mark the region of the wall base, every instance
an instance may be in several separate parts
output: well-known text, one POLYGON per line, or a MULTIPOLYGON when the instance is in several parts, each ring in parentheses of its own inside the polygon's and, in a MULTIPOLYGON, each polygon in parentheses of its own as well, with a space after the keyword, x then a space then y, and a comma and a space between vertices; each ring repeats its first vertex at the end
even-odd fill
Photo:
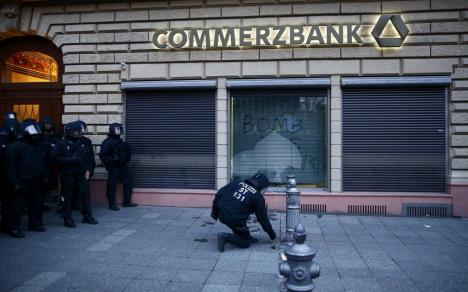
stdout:
MULTIPOLYGON (((452 186, 451 189, 452 194, 434 193, 369 193, 349 192, 339 193, 317 192, 302 192, 301 200, 301 204, 310 210, 316 209, 320 212, 335 213, 347 213, 358 214, 363 213, 379 215, 404 215, 403 204, 424 204, 445 205, 454 206, 454 216, 468 216, 468 186, 452 186)), ((173 206, 180 207, 211 207, 212 201, 214 197, 215 191, 207 190, 167 189, 138 189, 134 189, 133 201, 141 205, 173 206)), ((106 189, 105 180, 93 180, 91 184, 92 201, 98 203, 108 203, 104 193, 106 189)), ((285 195, 281 193, 267 193, 265 197, 269 208, 275 210, 285 210, 285 195)), ((122 203, 122 187, 120 184, 117 191, 117 202, 122 203)))
POLYGON ((468 185, 450 185, 449 187, 449 191, 450 193, 453 197, 453 210, 454 216, 468 217, 468 185))

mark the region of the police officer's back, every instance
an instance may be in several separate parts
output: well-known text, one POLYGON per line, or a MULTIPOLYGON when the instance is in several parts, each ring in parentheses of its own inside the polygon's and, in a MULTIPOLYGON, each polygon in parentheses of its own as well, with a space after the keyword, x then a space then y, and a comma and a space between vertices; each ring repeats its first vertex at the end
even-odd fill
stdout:
POLYGON ((248 247, 253 243, 257 241, 255 238, 251 237, 246 222, 250 215, 254 213, 262 227, 272 240, 276 238, 276 234, 271 225, 268 216, 264 198, 261 191, 269 186, 268 178, 262 174, 257 174, 250 178, 244 181, 238 181, 232 182, 219 190, 215 196, 213 203, 211 216, 215 219, 218 219, 232 230, 235 234, 221 233, 218 234, 218 246, 221 252, 224 250, 224 243, 228 242, 242 248, 248 247))

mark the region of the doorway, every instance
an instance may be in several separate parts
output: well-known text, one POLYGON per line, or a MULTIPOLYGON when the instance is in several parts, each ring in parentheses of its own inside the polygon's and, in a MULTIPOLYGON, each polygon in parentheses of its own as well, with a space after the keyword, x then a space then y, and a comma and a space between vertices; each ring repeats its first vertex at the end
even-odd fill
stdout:
MULTIPOLYGON (((2 123, 5 113, 13 111, 17 113, 17 117, 20 122, 27 118, 32 118, 39 122, 44 118, 48 116, 52 118, 58 130, 62 132, 62 118, 63 110, 62 97, 64 89, 62 82, 63 65, 62 58, 62 52, 49 40, 41 37, 33 36, 23 36, 21 37, 11 37, 0 42, 0 115, 2 123)), ((59 186, 55 175, 52 181, 52 190, 57 190, 59 186)))

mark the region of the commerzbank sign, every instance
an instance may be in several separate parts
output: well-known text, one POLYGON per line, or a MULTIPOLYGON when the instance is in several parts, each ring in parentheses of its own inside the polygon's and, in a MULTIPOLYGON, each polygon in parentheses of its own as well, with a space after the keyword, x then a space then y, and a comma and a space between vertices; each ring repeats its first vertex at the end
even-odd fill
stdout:
MULTIPOLYGON (((330 45, 328 46, 353 45, 358 45, 364 43, 361 33, 361 24, 349 23, 340 24, 308 25, 274 26, 259 26, 235 28, 216 28, 159 30, 154 33, 153 38, 153 44, 158 49, 208 49, 256 47, 278 47, 315 46, 330 45)), ((409 31, 406 25, 399 15, 381 15, 373 28, 371 34, 380 47, 397 47, 401 46, 409 31), (387 25, 393 25, 396 35, 390 36, 381 35, 387 25)))

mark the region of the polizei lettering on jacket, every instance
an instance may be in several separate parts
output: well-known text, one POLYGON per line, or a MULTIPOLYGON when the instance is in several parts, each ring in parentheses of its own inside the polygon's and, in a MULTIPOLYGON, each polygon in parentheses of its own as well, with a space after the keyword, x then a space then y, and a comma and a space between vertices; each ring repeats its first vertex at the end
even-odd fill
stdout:
POLYGON ((356 45, 364 43, 359 34, 361 26, 360 24, 329 24, 327 25, 293 26, 262 26, 243 28, 221 28, 187 29, 159 30, 154 32, 153 39, 153 43, 156 48, 161 49, 219 48, 236 47, 261 47, 304 46, 337 45, 356 45))

